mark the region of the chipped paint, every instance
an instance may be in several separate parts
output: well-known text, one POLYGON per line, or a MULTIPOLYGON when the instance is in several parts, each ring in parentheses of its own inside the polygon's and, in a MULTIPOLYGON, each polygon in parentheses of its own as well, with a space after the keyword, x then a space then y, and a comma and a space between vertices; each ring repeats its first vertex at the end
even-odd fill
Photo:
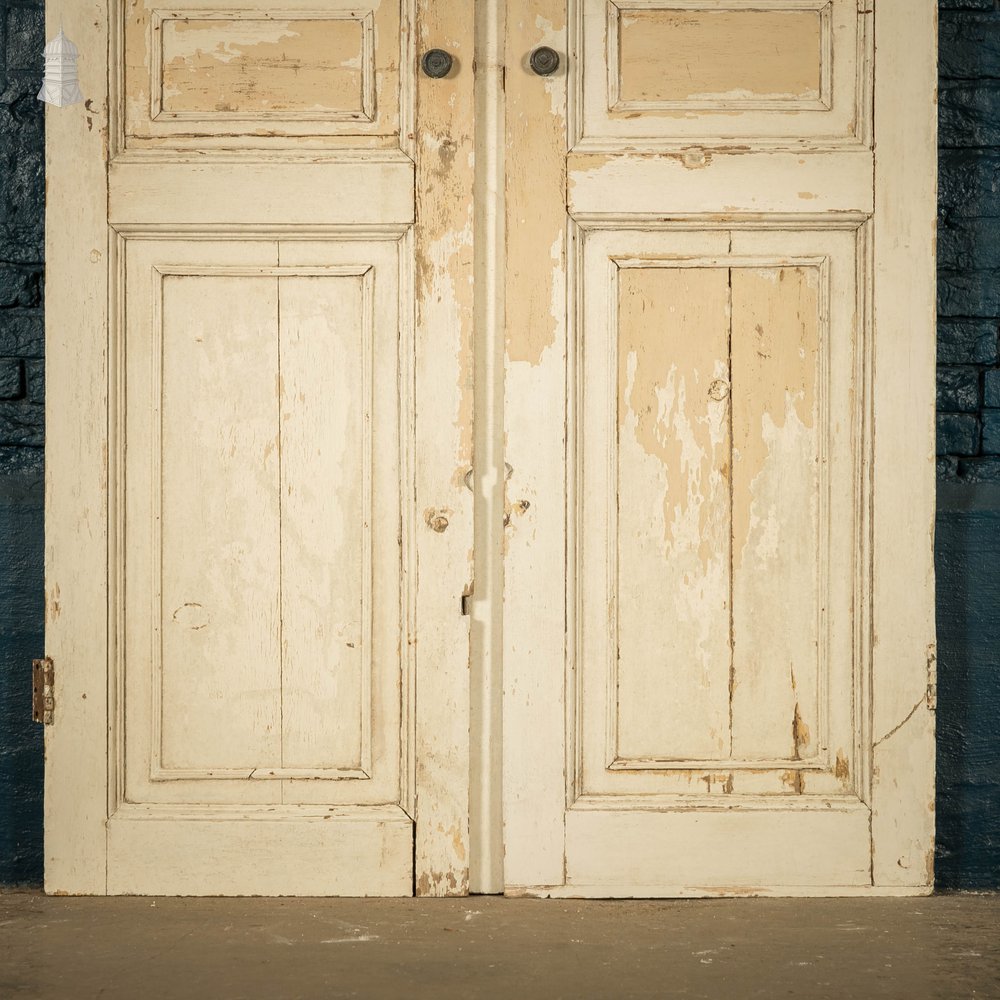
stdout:
POLYGON ((414 231, 416 332, 416 487, 424 523, 417 537, 418 586, 416 615, 420 638, 417 672, 415 779, 414 891, 421 896, 465 895, 469 887, 469 617, 465 598, 472 579, 473 499, 464 479, 469 469, 474 467, 474 254, 473 19, 455 5, 419 3, 417 10, 416 52, 440 47, 454 55, 454 69, 445 79, 416 76, 416 223, 414 231))
MULTIPOLYGON (((418 322, 433 313, 437 322, 454 323, 461 329, 461 316, 472 314, 474 291, 473 229, 473 206, 464 186, 472 164, 455 164, 457 150, 471 148, 471 134, 450 135, 447 118, 434 127, 425 117, 420 136, 420 174, 423 179, 417 193, 421 236, 416 247, 416 281, 418 322)), ((473 462, 474 410, 474 362, 470 329, 463 336, 465 343, 458 357, 460 404, 454 420, 456 435, 455 462, 451 485, 464 487, 466 474, 473 462)))
POLYGON ((733 589, 733 751, 738 754, 809 759, 816 754, 815 732, 818 709, 818 601, 817 580, 819 468, 818 435, 819 271, 814 267, 734 268, 732 269, 733 497, 732 522, 733 589), (761 618, 758 608, 777 605, 782 608, 780 624, 761 618))
POLYGON ((338 18, 282 20, 238 18, 186 19, 170 18, 161 25, 163 60, 160 103, 165 113, 355 112, 363 113, 363 28, 361 20, 338 18))
POLYGON ((798 702, 796 702, 793 713, 792 727, 793 757, 798 760, 802 758, 802 749, 809 746, 810 742, 810 733, 809 728, 802 719, 798 702))
MULTIPOLYGON (((522 361, 536 367, 546 350, 555 342, 565 322, 565 303, 563 297, 566 165, 565 154, 565 75, 562 70, 550 77, 530 77, 531 85, 509 90, 507 105, 507 164, 505 184, 509 208, 506 231, 506 261, 508 286, 519 289, 517 295, 506 297, 506 353, 509 362, 522 361), (522 150, 531 150, 531 156, 522 155, 522 150)), ((564 25, 536 15, 533 46, 546 45, 564 53, 565 47, 564 25)), ((525 66, 510 66, 507 73, 531 74, 525 66)))
POLYGON ((620 99, 630 105, 667 102, 706 102, 731 105, 754 100, 817 100, 820 95, 822 58, 821 49, 821 19, 818 11, 718 11, 634 10, 620 17, 618 74, 620 99), (732 58, 737 50, 742 58, 732 58))
POLYGON ((710 758, 728 753, 728 712, 725 677, 730 659, 728 630, 718 626, 729 618, 729 467, 730 451, 727 393, 719 399, 718 383, 728 383, 728 284, 727 269, 650 267, 624 268, 619 272, 618 409, 619 686, 620 752, 630 755, 680 754, 710 758))

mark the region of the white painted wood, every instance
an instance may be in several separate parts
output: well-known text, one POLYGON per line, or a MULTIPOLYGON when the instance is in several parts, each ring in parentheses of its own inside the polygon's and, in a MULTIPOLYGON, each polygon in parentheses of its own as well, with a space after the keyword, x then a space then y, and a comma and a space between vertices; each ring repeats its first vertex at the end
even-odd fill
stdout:
MULTIPOLYGON (((584 454, 582 535, 595 541, 606 534, 591 527, 609 507, 615 523, 606 538, 608 556, 593 552, 585 541, 580 592, 588 595, 606 557, 610 589, 584 611, 585 630, 582 655, 602 645, 599 634, 609 618, 599 612, 608 600, 614 602, 617 649, 609 678, 599 678, 600 664, 595 659, 595 685, 613 685, 608 702, 607 765, 612 762, 663 757, 712 759, 728 748, 730 713, 729 687, 731 635, 728 627, 731 583, 730 390, 729 349, 730 269, 611 266, 612 311, 617 310, 617 327, 602 338, 587 316, 582 331, 588 342, 580 413, 601 413, 595 402, 612 403, 596 421, 583 417, 584 454), (602 461, 602 423, 610 440, 610 462, 602 461), (609 348, 604 358, 595 347, 603 342, 609 348)), ((593 282, 611 262, 594 260, 593 282)))
POLYGON ((933 552, 935 439, 934 432, 935 357, 934 325, 935 303, 936 123, 936 21, 934 5, 928 2, 918 9, 903 0, 880 0, 876 27, 880 62, 875 111, 878 139, 875 180, 876 208, 874 294, 874 468, 872 633, 874 662, 872 722, 873 879, 878 886, 929 887, 933 882, 936 665, 933 552))
POLYGON ((425 2, 420 5, 416 33, 419 52, 438 47, 451 53, 456 64, 445 79, 432 79, 421 73, 417 82, 418 128, 416 147, 416 467, 417 631, 408 636, 418 656, 416 703, 416 894, 421 895, 463 895, 469 891, 469 674, 470 638, 469 617, 463 614, 463 599, 473 584, 473 496, 465 482, 473 463, 474 367, 473 344, 474 276, 474 212, 472 196, 475 174, 473 64, 476 32, 471 10, 456 4, 425 2))
POLYGON ((503 144, 497 140, 504 128, 504 0, 490 0, 477 6, 476 39, 475 318, 475 471, 469 485, 475 492, 475 581, 470 606, 471 630, 470 685, 470 893, 498 893, 503 891, 502 738, 502 694, 503 530, 505 481, 503 434, 503 371, 504 337, 503 310, 505 289, 503 144))
POLYGON ((854 328, 861 229, 695 231, 647 222, 645 229, 581 229, 582 317, 574 348, 579 442, 569 476, 578 485, 578 551, 569 575, 575 578, 578 606, 569 613, 578 642, 575 793, 678 805, 671 795, 839 794, 854 788, 853 592, 861 526, 854 514, 857 460, 851 412, 858 357, 854 328), (787 349, 758 344, 756 326, 781 331, 790 310, 803 331, 822 327, 823 355, 807 365, 796 336, 787 349), (802 388, 770 394, 755 367, 775 361, 803 367, 802 388), (814 401, 805 407, 848 415, 822 435, 802 433, 795 406, 803 407, 807 389, 814 401), (769 315, 754 316, 738 289, 750 279, 764 291, 769 315), (800 267, 818 287, 804 309, 795 283, 780 276, 800 267), (820 582, 828 619, 837 626, 819 635, 820 582), (798 607, 798 616, 767 617, 760 609, 798 607), (782 564, 785 548, 798 552, 802 566, 782 564), (755 425, 763 445, 751 449, 747 429, 755 425), (798 654, 792 670, 782 648, 788 642, 798 654), (830 543, 818 549, 817 517, 830 543), (776 481, 767 477, 775 463, 782 469, 776 481), (757 574, 766 597, 753 590, 757 574), (793 455, 781 452, 790 439, 793 455))
POLYGON ((709 810, 639 812, 571 810, 567 816, 567 885, 622 885, 712 887, 716 892, 731 887, 741 892, 759 887, 772 890, 785 885, 857 886, 870 884, 869 811, 857 802, 846 809, 795 811, 790 809, 758 810, 738 816, 738 833, 709 810), (739 849, 734 849, 734 833, 739 837, 739 849))
POLYGON ((49 206, 61 212, 52 242, 47 314, 61 324, 49 350, 58 389, 50 392, 50 652, 60 664, 64 715, 49 737, 47 885, 57 891, 218 894, 410 894, 419 873, 438 891, 466 891, 468 636, 459 596, 470 581, 472 517, 462 477, 471 460, 471 319, 464 294, 434 312, 471 250, 471 199, 448 185, 422 185, 420 230, 415 236, 414 170, 439 180, 453 127, 471 149, 471 41, 461 82, 430 89, 420 97, 426 137, 443 141, 416 148, 415 7, 404 0, 379 0, 367 14, 341 3, 308 16, 292 4, 282 20, 205 8, 179 16, 141 4, 126 21, 120 2, 101 4, 75 34, 87 45, 94 103, 111 109, 107 124, 90 105, 53 122, 49 206), (302 65, 296 90, 267 53, 282 39, 302 65), (418 518, 418 503, 430 492, 449 513, 451 532, 442 542, 438 518, 418 518), (458 247, 457 271, 432 272, 443 247, 458 247), (232 47, 232 61, 205 54, 198 37, 232 47), (455 335, 453 379, 434 359, 455 335), (455 438, 439 437, 450 398, 455 438), (416 691, 424 683, 424 719, 416 719, 416 691))
POLYGON ((871 212, 873 205, 872 177, 873 155, 870 149, 830 152, 820 156, 777 152, 767 155, 767 170, 760 184, 747 184, 748 155, 694 146, 681 151, 654 157, 625 154, 571 152, 568 158, 568 203, 572 217, 582 219, 594 215, 632 214, 673 217, 691 215, 701 224, 735 214, 774 213, 871 212))
POLYGON ((553 884, 563 879, 564 743, 564 575, 566 545, 564 436, 567 323, 566 300, 565 164, 567 79, 563 70, 544 79, 533 74, 526 62, 531 51, 542 44, 566 53, 565 4, 558 0, 537 3, 508 3, 505 58, 506 132, 506 254, 504 431, 507 468, 504 582, 504 728, 503 751, 504 874, 505 884, 553 884))
POLYGON ((109 893, 134 895, 409 896, 412 891, 412 820, 396 806, 368 807, 362 811, 273 807, 264 816, 237 809, 225 818, 229 836, 218 838, 220 807, 178 810, 162 818, 150 807, 124 806, 108 822, 109 893), (156 857, 157 864, 141 864, 140 858, 156 857))
POLYGON ((680 3, 605 4, 585 2, 539 12, 508 4, 507 25, 568 23, 565 78, 534 79, 515 68, 538 38, 508 44, 508 352, 505 421, 513 482, 544 482, 508 543, 505 598, 505 811, 507 892, 545 895, 727 895, 929 891, 930 880, 933 726, 925 709, 932 590, 929 536, 906 544, 898 531, 932 520, 932 382, 933 40, 925 25, 906 35, 900 4, 680 3), (657 69, 696 36, 714 83, 657 69), (512 364, 512 303, 525 310, 537 339, 527 365, 512 364), (767 33, 780 49, 785 29, 797 38, 795 57, 777 67, 759 66, 753 40, 767 33), (898 489, 914 476, 913 520, 897 521, 898 489), (528 126, 517 117, 522 86, 538 107, 528 126), (539 508, 561 499, 560 481, 568 491, 561 515, 545 522, 539 508), (885 157, 879 128, 891 116, 895 156, 885 157), (566 197, 555 210, 543 194, 565 177, 566 197), (519 161, 528 161, 534 204, 519 186, 519 161), (919 163, 911 186, 895 184, 911 156, 919 163), (919 432, 903 447, 904 425, 916 406, 919 432), (912 63, 905 87, 892 77, 896 59, 912 63), (891 621, 895 640, 887 657, 881 625, 891 621), (675 34, 673 46, 652 45, 656 32, 675 34), (884 110, 872 126, 871 86, 884 110), (878 78, 872 56, 873 24, 879 33, 878 78), (884 188, 872 187, 876 149, 884 188), (543 94, 554 104, 548 121, 541 120, 543 94), (917 140, 900 123, 920 118, 917 140), (566 284, 565 308, 550 291, 566 284), (565 112, 569 132, 550 126, 565 112), (566 769, 558 785, 553 753, 566 769), (924 581, 908 595, 903 579, 924 581))
POLYGON ((474 17, 452 3, 379 0, 366 14, 339 2, 311 12, 283 0, 270 22, 205 6, 186 16, 100 0, 65 24, 91 58, 80 65, 88 106, 48 113, 48 253, 47 651, 56 661, 57 722, 47 733, 46 888, 61 892, 452 894, 500 886, 492 761, 503 761, 503 883, 512 895, 801 895, 928 892, 933 860, 933 10, 900 1, 715 1, 637 1, 486 5, 478 140, 473 90, 474 17), (307 65, 301 86, 330 81, 318 99, 289 89, 267 54, 282 38, 307 65), (418 52, 447 48, 456 66, 443 81, 416 74, 418 52), (238 71, 199 48, 197 37, 239 41, 238 71), (560 71, 541 79, 526 61, 539 44, 561 53, 560 71), (696 81, 663 64, 685 46, 703 55, 696 81), (790 53, 779 65, 759 61, 764 37, 790 53), (483 670, 469 672, 471 605, 483 670), (504 661, 502 742, 493 669, 504 661), (503 401, 494 338, 504 324, 503 401), (501 644, 496 556, 504 554, 501 644), (471 776, 470 719, 481 742, 471 776))
POLYGON ((509 887, 505 894, 513 898, 550 898, 555 899, 622 898, 646 899, 659 898, 756 898, 760 897, 797 898, 899 898, 928 895, 926 888, 863 885, 859 886, 781 886, 772 889, 757 887, 746 889, 730 886, 703 886, 621 883, 605 883, 592 885, 563 885, 548 887, 509 887))
POLYGON ((870 92, 865 59, 871 51, 871 15, 853 0, 708 0, 602 2, 598 0, 582 0, 569 6, 579 65, 575 85, 579 98, 574 114, 571 144, 577 149, 662 151, 692 146, 817 149, 865 145, 870 130, 866 109, 870 92))
POLYGON ((317 163, 237 162, 220 171, 218 163, 157 162, 156 170, 149 170, 149 158, 125 158, 111 164, 109 218, 117 229, 137 222, 144 227, 158 224, 173 226, 184 222, 201 231, 211 227, 273 225, 279 233, 295 238, 288 228, 330 225, 387 225, 396 227, 413 221, 413 164, 403 159, 317 163), (274 191, 287 183, 291 175, 300 197, 284 202, 274 198, 274 191))
POLYGON ((107 700, 109 640, 106 611, 118 582, 106 573, 108 536, 107 489, 115 468, 108 449, 108 273, 110 254, 106 216, 106 73, 100 54, 107 50, 108 30, 105 4, 101 0, 47 13, 47 38, 63 28, 83 52, 98 54, 79 61, 80 85, 89 104, 62 109, 46 107, 46 264, 46 495, 45 528, 46 652, 58 666, 55 694, 61 708, 45 735, 45 889, 54 893, 103 893, 106 887, 105 820, 107 813, 107 700))
POLYGON ((330 0, 306 8, 296 0, 270 0, 266 8, 221 9, 206 0, 197 0, 180 9, 163 8, 143 0, 130 5, 121 29, 123 104, 117 131, 123 150, 202 153, 210 149, 283 150, 398 147, 398 136, 409 131, 414 65, 409 49, 411 5, 394 0, 374 0, 360 10, 347 0, 330 0))

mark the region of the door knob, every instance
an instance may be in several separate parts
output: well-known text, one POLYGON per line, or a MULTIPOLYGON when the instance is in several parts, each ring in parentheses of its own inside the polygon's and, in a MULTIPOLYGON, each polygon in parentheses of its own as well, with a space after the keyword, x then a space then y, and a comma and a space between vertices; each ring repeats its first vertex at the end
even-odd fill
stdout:
POLYGON ((451 71, 453 64, 453 57, 446 51, 442 49, 430 49, 424 55, 421 62, 424 73, 431 78, 438 79, 446 77, 451 71))
POLYGON ((529 61, 532 70, 539 76, 549 76, 556 72, 560 64, 559 54, 553 48, 542 46, 532 51, 529 61))

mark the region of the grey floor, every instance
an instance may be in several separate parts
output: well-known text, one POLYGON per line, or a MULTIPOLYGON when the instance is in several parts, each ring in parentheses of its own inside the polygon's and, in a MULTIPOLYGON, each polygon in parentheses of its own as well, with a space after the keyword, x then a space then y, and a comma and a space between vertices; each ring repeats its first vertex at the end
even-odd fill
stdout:
POLYGON ((0 895, 0 998, 274 998, 509 998, 513 1000, 651 997, 746 998, 1000 998, 1000 896, 945 896, 912 900, 773 900, 565 902, 473 897, 458 900, 200 899, 73 899, 14 893, 0 895))

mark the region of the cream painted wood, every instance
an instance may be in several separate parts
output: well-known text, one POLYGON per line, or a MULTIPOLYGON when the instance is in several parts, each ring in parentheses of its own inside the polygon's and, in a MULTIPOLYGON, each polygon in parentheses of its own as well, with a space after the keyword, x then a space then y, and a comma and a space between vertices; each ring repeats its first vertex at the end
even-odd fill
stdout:
POLYGON ((469 882, 469 682, 470 626, 464 603, 473 586, 474 502, 465 480, 473 467, 474 368, 473 343, 474 272, 474 209, 472 195, 475 177, 473 61, 475 49, 475 19, 465 5, 422 0, 417 21, 418 52, 443 47, 456 61, 447 79, 434 80, 421 73, 417 81, 416 192, 416 338, 415 371, 417 390, 416 506, 419 532, 416 618, 418 629, 408 637, 419 658, 416 722, 418 738, 415 760, 418 822, 416 833, 416 894, 441 896, 466 894, 469 882))
POLYGON ((476 73, 475 326, 475 471, 470 483, 475 493, 475 579, 470 604, 471 634, 470 663, 470 893, 498 893, 503 891, 502 764, 502 655, 503 533, 496 528, 503 521, 505 484, 503 417, 504 295, 505 289, 503 144, 496 140, 504 131, 504 76, 505 0, 481 0, 476 9, 476 73))
POLYGON ((377 0, 366 10, 335 4, 163 10, 101 1, 64 25, 85 46, 87 106, 48 118, 50 275, 47 287, 49 334, 48 628, 62 706, 47 739, 46 887, 66 893, 400 895, 465 891, 468 881, 468 628, 460 598, 471 580, 472 515, 463 475, 471 463, 471 196, 472 26, 402 0, 377 0), (416 80, 417 34, 423 47, 451 47, 462 70, 426 88, 416 80))
POLYGON ((57 663, 57 723, 46 732, 46 888, 73 893, 455 894, 502 885, 509 894, 577 896, 924 893, 933 879, 933 411, 934 15, 929 0, 614 0, 479 5, 479 122, 473 100, 474 17, 448 0, 166 9, 99 0, 63 18, 81 48, 86 107, 47 112, 48 242, 47 651, 57 663), (456 65, 444 81, 417 74, 419 52, 445 47, 456 65), (561 53, 560 71, 540 79, 526 61, 539 44, 561 53), (470 858, 498 846, 493 760, 502 755, 503 854, 470 858), (503 722, 490 698, 502 649, 503 722), (503 329, 503 395, 491 345, 503 329), (697 54, 695 74, 676 73, 685 53, 697 54))
POLYGON ((505 164, 506 295, 505 300, 504 413, 507 523, 504 542, 503 637, 503 805, 505 886, 562 882, 565 769, 563 673, 565 588, 574 581, 565 574, 566 545, 564 436, 567 418, 565 410, 567 269, 565 219, 565 153, 567 82, 565 71, 541 79, 530 71, 526 58, 541 44, 566 54, 566 10, 562 0, 506 5, 505 83, 506 111, 505 164))
MULTIPOLYGON (((101 56, 79 60, 79 79, 90 105, 86 114, 46 115, 46 203, 53 223, 46 228, 46 381, 45 634, 47 655, 62 666, 55 693, 65 709, 45 734, 45 890, 98 894, 106 892, 106 829, 108 782, 108 611, 117 583, 106 567, 109 532, 107 505, 109 480, 117 472, 109 448, 108 411, 108 284, 109 246, 106 213, 107 72, 101 56)), ((47 11, 47 38, 63 29, 84 53, 103 53, 107 47, 107 19, 103 0, 47 11)))
POLYGON ((933 509, 933 5, 887 0, 874 3, 716 0, 581 2, 508 6, 507 133, 508 319, 505 414, 510 476, 504 619, 505 884, 509 894, 574 896, 927 893, 933 877, 933 593, 930 526, 933 509), (538 43, 564 54, 563 70, 542 81, 520 61, 538 43), (686 46, 702 55, 695 76, 672 73, 686 46), (754 49, 764 37, 789 58, 761 66, 754 49))
POLYGON ((936 663, 933 590, 934 582, 935 453, 934 432, 935 365, 931 318, 935 312, 935 245, 929 238, 936 216, 937 117, 925 111, 936 102, 937 80, 932 54, 937 48, 937 25, 932 9, 917 17, 912 5, 896 0, 887 6, 875 25, 882 81, 875 94, 875 114, 880 130, 875 179, 876 213, 873 307, 877 336, 873 345, 876 457, 871 473, 874 498, 872 546, 873 588, 870 626, 873 636, 872 742, 873 876, 877 884, 902 888, 933 884, 936 663), (891 402, 901 398, 911 401, 907 409, 891 402))

